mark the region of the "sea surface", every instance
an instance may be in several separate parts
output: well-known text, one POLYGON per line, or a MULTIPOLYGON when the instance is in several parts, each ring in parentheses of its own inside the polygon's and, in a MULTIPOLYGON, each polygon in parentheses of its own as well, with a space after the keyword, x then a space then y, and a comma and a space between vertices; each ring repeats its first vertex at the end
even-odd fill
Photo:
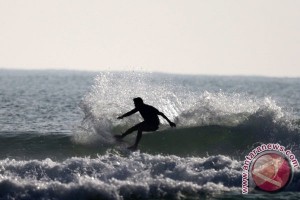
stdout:
POLYGON ((272 193, 264 192, 249 186, 249 194, 242 194, 242 169, 245 158, 258 144, 277 143, 289 149, 300 159, 300 78, 277 78, 263 77, 180 75, 134 71, 128 72, 35 71, 0 70, 0 199, 300 199, 300 170, 295 167, 293 176, 288 186, 278 192, 272 193), (160 130, 154 133, 144 133, 138 151, 132 152, 125 148, 134 143, 136 132, 119 142, 115 141, 113 135, 122 133, 128 128, 143 120, 138 113, 121 120, 116 118, 134 107, 132 100, 135 97, 142 97, 145 103, 155 106, 169 118, 177 124, 177 128, 170 128, 165 120, 161 119, 160 130))

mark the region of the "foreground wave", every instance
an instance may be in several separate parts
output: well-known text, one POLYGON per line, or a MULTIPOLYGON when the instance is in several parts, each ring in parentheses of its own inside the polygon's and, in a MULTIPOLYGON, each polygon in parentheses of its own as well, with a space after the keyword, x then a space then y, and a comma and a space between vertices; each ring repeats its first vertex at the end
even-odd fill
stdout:
MULTIPOLYGON (((241 198, 241 168, 242 162, 221 155, 199 158, 201 157, 186 157, 153 155, 137 152, 125 156, 120 155, 113 151, 108 151, 103 155, 93 159, 89 158, 73 158, 67 159, 61 162, 56 162, 49 159, 41 160, 17 161, 13 159, 5 159, 0 161, 0 198, 11 199, 150 199, 176 199, 191 198, 196 199, 224 197, 226 195, 237 199, 241 198)), ((297 171, 294 178, 295 182, 291 183, 281 195, 286 195, 291 191, 297 191, 300 185, 297 181, 300 177, 299 171, 297 171)))

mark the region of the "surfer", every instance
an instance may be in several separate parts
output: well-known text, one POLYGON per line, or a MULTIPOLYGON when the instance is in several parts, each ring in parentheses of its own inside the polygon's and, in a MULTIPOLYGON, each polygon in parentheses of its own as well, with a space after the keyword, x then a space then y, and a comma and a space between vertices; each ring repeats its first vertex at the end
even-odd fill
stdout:
POLYGON ((118 135, 114 136, 118 139, 122 139, 123 138, 129 134, 137 130, 137 135, 136 140, 134 145, 128 148, 128 149, 132 150, 136 150, 139 142, 142 136, 143 131, 147 132, 156 131, 159 127, 159 120, 158 115, 162 116, 163 118, 167 120, 171 127, 176 127, 176 124, 172 122, 161 112, 157 109, 152 106, 148 105, 143 102, 142 98, 138 97, 133 99, 135 107, 134 109, 128 112, 123 115, 118 117, 118 119, 122 119, 123 118, 131 115, 139 111, 142 116, 144 120, 144 121, 128 129, 127 131, 120 135, 118 135))

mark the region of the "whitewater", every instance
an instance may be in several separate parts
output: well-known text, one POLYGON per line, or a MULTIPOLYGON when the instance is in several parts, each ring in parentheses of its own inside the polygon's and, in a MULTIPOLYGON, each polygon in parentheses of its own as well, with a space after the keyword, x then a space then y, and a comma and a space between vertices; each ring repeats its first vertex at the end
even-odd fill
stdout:
POLYGON ((300 78, 278 78, 256 77, 183 75, 142 72, 138 71, 124 72, 31 71, 0 70, 0 199, 255 199, 300 199, 300 170, 296 167, 291 183, 283 190, 276 193, 267 193, 253 189, 246 195, 242 195, 242 168, 245 158, 252 149, 263 143, 278 143, 293 151, 296 157, 300 159, 300 101, 300 78), (171 120, 177 124, 177 128, 171 128, 163 118, 158 132, 143 134, 138 152, 131 152, 125 149, 134 142, 136 134, 132 134, 121 143, 115 141, 113 135, 122 133, 128 128, 143 120, 138 113, 119 121, 117 117, 132 109, 134 105, 132 99, 141 96, 147 104, 155 106, 171 120))

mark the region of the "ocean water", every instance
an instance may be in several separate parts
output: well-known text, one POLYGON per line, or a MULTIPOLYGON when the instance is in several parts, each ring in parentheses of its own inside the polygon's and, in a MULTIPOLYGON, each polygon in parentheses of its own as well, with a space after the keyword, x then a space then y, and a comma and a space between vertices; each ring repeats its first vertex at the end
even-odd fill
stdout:
POLYGON ((136 72, 97 72, 49 71, 24 71, 0 70, 0 199, 300 199, 300 170, 296 167, 291 183, 280 192, 269 193, 251 189, 247 195, 242 195, 242 168, 245 157, 256 146, 265 143, 279 143, 292 151, 300 159, 300 78, 280 78, 225 76, 199 76, 136 72), (143 134, 138 152, 130 152, 125 148, 134 142, 136 133, 131 134, 121 143, 114 140, 113 135, 118 134, 142 120, 139 113, 118 121, 117 117, 133 108, 132 98, 141 96, 146 103, 156 107, 178 125, 172 129, 162 118, 159 132, 143 134))

